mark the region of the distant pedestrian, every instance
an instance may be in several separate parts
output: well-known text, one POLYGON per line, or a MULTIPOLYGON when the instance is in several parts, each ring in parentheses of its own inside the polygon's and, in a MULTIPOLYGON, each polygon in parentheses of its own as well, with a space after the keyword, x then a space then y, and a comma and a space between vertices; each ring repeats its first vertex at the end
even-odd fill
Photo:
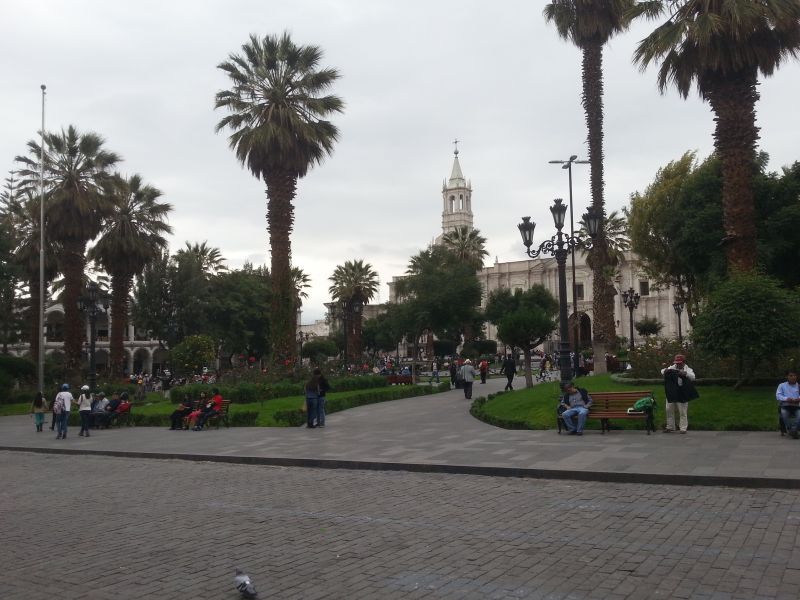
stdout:
POLYGON ((480 374, 481 384, 485 384, 487 378, 489 365, 487 360, 483 359, 479 364, 479 370, 480 374))
POLYGON ((307 423, 306 428, 315 428, 317 425, 319 396, 319 376, 312 374, 312 376, 306 383, 304 387, 306 405, 307 423))
POLYGON ((432 363, 432 381, 435 381, 437 384, 440 383, 439 371, 439 367, 438 363, 435 359, 432 363))
POLYGON ((474 368, 470 359, 467 359, 462 366, 459 372, 464 391, 464 395, 466 399, 471 399, 472 395, 472 389, 475 376, 476 373, 474 368))
POLYGON ((458 372, 457 367, 454 360, 452 360, 449 366, 450 381, 454 389, 458 389, 458 385, 457 376, 458 372))
POLYGON ((90 435, 89 429, 91 420, 92 403, 93 399, 88 384, 81 387, 81 394, 77 401, 81 425, 79 436, 89 437, 90 435))
POLYGON ((325 427, 326 405, 326 394, 330 389, 330 385, 328 381, 324 376, 319 368, 316 368, 312 371, 314 376, 318 377, 318 387, 317 412, 317 427, 325 427))
POLYGON ((512 356, 509 354, 503 362, 501 369, 501 373, 505 374, 507 378, 507 383, 504 389, 506 391, 513 391, 513 380, 516 374, 516 363, 512 356))
POLYGON ((36 432, 43 432, 44 414, 49 408, 42 392, 37 392, 31 406, 31 413, 33 413, 36 432))
POLYGON ((65 383, 61 386, 61 390, 55 397, 53 405, 53 411, 57 429, 57 439, 66 439, 68 422, 73 397, 69 390, 70 388, 69 384, 65 383))

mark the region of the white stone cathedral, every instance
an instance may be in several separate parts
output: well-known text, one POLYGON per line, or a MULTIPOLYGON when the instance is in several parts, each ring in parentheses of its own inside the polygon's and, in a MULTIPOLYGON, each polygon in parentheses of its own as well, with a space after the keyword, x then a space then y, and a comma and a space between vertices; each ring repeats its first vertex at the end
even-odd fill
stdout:
MULTIPOLYGON (((633 288, 640 296, 639 307, 633 312, 634 323, 646 317, 655 317, 664 325, 660 336, 678 338, 678 316, 672 306, 676 300, 673 289, 657 289, 640 268, 640 262, 634 253, 626 252, 618 269, 615 286, 618 291, 615 303, 615 320, 618 335, 631 340, 630 312, 623 304, 621 292, 633 288)), ((482 287, 482 309, 491 291, 501 288, 526 291, 533 285, 541 284, 558 299, 558 280, 557 265, 554 258, 539 258, 500 263, 497 259, 493 265, 480 270, 477 274, 482 287)), ((592 291, 592 272, 586 263, 586 254, 578 252, 575 258, 574 275, 570 258, 567 262, 567 297, 570 316, 570 336, 579 336, 581 347, 591 347, 593 314, 592 291), (573 298, 573 276, 575 283, 575 298, 573 298)), ((444 234, 463 226, 471 230, 474 226, 471 182, 464 177, 456 147, 450 178, 442 183, 442 231, 433 243, 439 243, 444 234)), ((486 323, 487 339, 497 339, 496 326, 486 323)), ((681 316, 681 333, 685 336, 690 329, 685 312, 681 316)), ((557 329, 545 351, 555 350, 559 342, 557 329)), ((395 277, 390 284, 389 302, 396 302, 395 277)), ((643 342, 634 327, 633 334, 635 343, 643 342)), ((520 256, 525 254, 520 240, 520 256)))

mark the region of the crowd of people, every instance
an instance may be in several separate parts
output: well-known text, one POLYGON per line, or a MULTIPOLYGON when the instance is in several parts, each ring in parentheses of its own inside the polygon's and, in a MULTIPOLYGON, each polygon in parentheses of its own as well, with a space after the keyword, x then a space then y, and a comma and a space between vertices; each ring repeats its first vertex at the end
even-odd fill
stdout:
POLYGON ((69 384, 64 383, 55 397, 51 408, 42 393, 38 391, 31 405, 31 411, 33 415, 36 432, 42 432, 45 424, 45 414, 52 409, 52 416, 50 430, 57 431, 57 439, 66 439, 70 415, 73 410, 78 411, 80 418, 80 426, 79 436, 89 438, 91 429, 108 428, 123 415, 130 413, 131 401, 127 392, 115 393, 109 400, 103 392, 92 394, 88 385, 82 386, 79 397, 75 398, 71 392, 69 384))

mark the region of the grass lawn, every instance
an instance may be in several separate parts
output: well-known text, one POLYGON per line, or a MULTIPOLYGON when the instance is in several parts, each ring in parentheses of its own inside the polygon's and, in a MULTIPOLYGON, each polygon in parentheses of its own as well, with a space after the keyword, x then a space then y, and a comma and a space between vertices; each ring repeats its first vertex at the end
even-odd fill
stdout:
MULTIPOLYGON (((730 388, 716 385, 708 386, 696 386, 701 397, 689 403, 689 430, 751 430, 774 431, 778 429, 777 406, 774 387, 746 387, 735 391, 730 388)), ((505 420, 523 423, 530 429, 556 429, 556 409, 559 394, 558 381, 499 395, 485 404, 483 410, 489 416, 505 420)), ((579 378, 578 385, 591 391, 643 390, 654 391, 658 402, 658 408, 655 415, 656 427, 662 428, 665 421, 663 386, 630 385, 613 382, 608 374, 579 378)), ((644 425, 642 421, 620 420, 612 424, 627 429, 643 429, 644 425)), ((586 424, 588 429, 600 429, 599 421, 589 419, 586 424)))

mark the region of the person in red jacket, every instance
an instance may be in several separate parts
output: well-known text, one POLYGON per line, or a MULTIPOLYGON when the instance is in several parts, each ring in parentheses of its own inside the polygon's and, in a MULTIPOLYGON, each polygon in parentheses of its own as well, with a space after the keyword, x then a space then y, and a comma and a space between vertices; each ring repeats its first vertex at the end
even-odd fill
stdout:
POLYGON ((197 420, 197 424, 194 429, 196 431, 202 430, 206 422, 213 416, 220 414, 223 403, 223 398, 216 387, 212 389, 213 395, 209 403, 204 407, 203 411, 199 416, 197 420))
POLYGON ((481 381, 481 384, 485 384, 486 382, 488 371, 488 363, 484 358, 479 364, 479 369, 481 381))

